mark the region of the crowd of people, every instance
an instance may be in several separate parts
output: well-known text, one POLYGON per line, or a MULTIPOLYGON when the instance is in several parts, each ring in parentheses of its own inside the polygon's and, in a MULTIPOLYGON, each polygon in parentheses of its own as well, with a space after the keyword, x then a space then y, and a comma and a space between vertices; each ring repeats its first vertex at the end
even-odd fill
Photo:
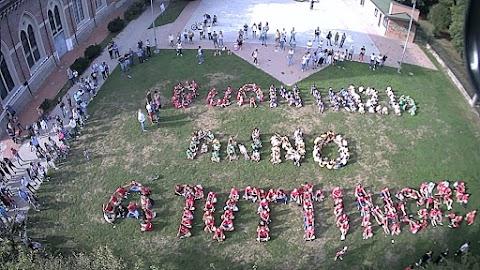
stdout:
MULTIPOLYGON (((194 131, 191 138, 188 149, 186 151, 187 159, 193 160, 196 156, 200 149, 200 153, 207 153, 208 151, 208 145, 214 141, 215 140, 215 136, 213 132, 209 130, 205 131, 204 130, 200 130, 198 131, 194 131)), ((217 140, 216 144, 216 148, 218 151, 218 156, 219 158, 219 153, 220 147, 218 139, 217 140)))
POLYGON ((339 187, 334 187, 331 194, 334 202, 334 213, 336 221, 336 225, 340 232, 341 233, 340 240, 345 240, 347 235, 350 228, 349 220, 348 216, 344 213, 344 207, 343 202, 344 194, 341 188, 339 187))
MULTIPOLYGON (((212 131, 208 130, 206 131, 200 130, 192 133, 192 136, 187 150, 186 151, 187 159, 192 160, 197 156, 198 150, 201 153, 208 153, 209 149, 209 145, 211 145, 211 161, 216 163, 220 162, 221 152, 221 144, 212 131)), ((260 132, 258 128, 254 128, 251 135, 252 141, 251 147, 252 149, 252 155, 250 156, 249 152, 244 144, 237 143, 237 142, 233 137, 229 137, 226 152, 229 161, 238 160, 237 148, 245 160, 260 161, 260 150, 262 147, 260 136, 260 132)))
POLYGON ((174 88, 172 100, 172 104, 173 104, 175 108, 187 108, 199 94, 198 95, 199 86, 196 82, 195 80, 190 81, 192 82, 186 81, 184 85, 180 83, 176 86, 174 88))
MULTIPOLYGON (((381 206, 375 205, 372 200, 372 195, 365 190, 361 184, 358 184, 355 189, 355 197, 357 202, 357 206, 362 216, 363 239, 368 239, 373 236, 372 223, 372 216, 378 225, 382 227, 385 236, 394 235, 399 235, 401 232, 401 223, 408 224, 411 233, 415 234, 424 229, 430 224, 434 227, 443 226, 443 217, 449 218, 449 228, 458 228, 464 217, 453 212, 444 215, 441 207, 444 203, 447 211, 451 211, 453 200, 452 198, 454 190, 458 203, 465 206, 468 202, 468 194, 464 183, 460 181, 455 182, 451 187, 450 182, 446 180, 437 184, 430 182, 421 183, 419 190, 407 187, 396 193, 395 197, 399 202, 394 202, 388 188, 381 189, 380 196, 384 202, 383 211, 381 206), (408 213, 407 198, 416 201, 416 205, 421 208, 417 212, 417 219, 413 213, 408 213)), ((475 221, 476 210, 473 210, 466 214, 465 219, 470 226, 475 221)))
MULTIPOLYGON (((332 87, 328 89, 328 95, 330 106, 334 112, 344 109, 348 112, 358 112, 363 115, 365 112, 374 113, 385 115, 389 115, 389 110, 388 106, 379 104, 379 92, 374 88, 361 86, 356 89, 354 85, 350 85, 347 89, 342 88, 339 92, 335 92, 332 87), (367 97, 366 102, 363 102, 361 94, 367 97)), ((389 101, 388 103, 391 107, 396 115, 401 116, 404 111, 408 112, 412 116, 416 114, 417 107, 414 99, 409 96, 402 95, 398 101, 392 87, 388 86, 385 91, 389 101)), ((324 113, 325 106, 322 100, 322 96, 321 92, 315 84, 312 84, 310 93, 314 96, 320 113, 324 113)))
POLYGON ((185 201, 185 205, 177 235, 180 239, 187 238, 191 236, 192 221, 194 216, 195 206, 195 200, 199 200, 204 198, 203 188, 200 184, 194 185, 189 185, 183 184, 185 185, 176 185, 174 188, 174 193, 175 195, 184 197, 185 201))
POLYGON ((306 152, 305 143, 303 136, 303 131, 301 129, 297 129, 294 133, 293 139, 295 144, 295 149, 292 145, 287 135, 283 137, 276 133, 270 138, 271 146, 271 164, 278 164, 282 162, 281 157, 281 149, 286 150, 285 159, 288 160, 292 160, 295 166, 300 166, 305 157, 306 152))
POLYGON ((131 181, 131 182, 118 188, 109 199, 109 202, 105 205, 103 205, 103 217, 108 223, 113 224, 118 219, 132 218, 141 220, 140 230, 143 232, 148 231, 152 231, 153 229, 152 219, 156 217, 156 212, 153 211, 154 200, 151 197, 152 193, 150 189, 135 181, 131 181), (141 211, 139 211, 137 201, 131 200, 126 207, 124 201, 127 200, 130 193, 136 193, 140 194, 140 201, 141 211))
MULTIPOLYGON (((412 116, 416 114, 417 108, 415 101, 412 97, 403 95, 399 99, 395 94, 392 87, 388 86, 385 91, 388 101, 388 105, 384 105, 380 104, 379 93, 375 88, 360 86, 357 89, 354 85, 350 85, 347 89, 342 88, 338 93, 332 87, 327 90, 330 106, 334 112, 343 109, 348 112, 359 112, 361 115, 367 112, 385 115, 389 114, 389 104, 396 116, 401 116, 403 112, 407 112, 412 116), (366 96, 366 101, 362 101, 362 95, 366 96)), ((303 107, 303 103, 298 85, 294 85, 291 90, 287 90, 283 85, 278 88, 272 84, 269 89, 269 108, 276 108, 279 103, 278 94, 291 106, 298 108, 303 107)), ((252 84, 246 84, 237 91, 236 97, 238 106, 242 106, 248 101, 250 107, 256 108, 260 102, 264 102, 264 94, 261 88, 254 83, 252 84), (249 96, 248 93, 255 94, 249 96)), ((224 92, 222 97, 217 97, 219 92, 213 87, 208 94, 206 100, 206 104, 212 107, 226 107, 231 105, 232 88, 229 85, 224 92)), ((323 113, 325 109, 325 105, 322 99, 322 94, 319 88, 314 83, 310 89, 310 93, 314 96, 319 112, 323 113)), ((175 107, 182 107, 180 103, 176 103, 175 107)))
POLYGON ((329 131, 317 137, 314 141, 313 158, 316 163, 318 163, 322 168, 324 167, 328 169, 338 169, 345 166, 348 162, 350 158, 350 153, 347 140, 343 138, 342 134, 336 134, 332 131, 329 131), (328 159, 328 157, 323 157, 322 154, 323 147, 332 142, 338 146, 339 157, 335 159, 328 159))
MULTIPOLYGON (((409 264, 408 266, 403 269, 406 270, 411 270, 415 268, 423 268, 427 267, 428 264, 433 263, 433 265, 437 266, 438 265, 445 264, 446 260, 449 256, 450 252, 451 251, 447 248, 438 255, 435 260, 432 261, 433 256, 434 252, 431 250, 426 252, 419 260, 414 263, 409 264)), ((454 254, 453 259, 457 257, 462 257, 467 254, 469 253, 470 245, 471 245, 470 241, 464 243, 456 250, 454 254)))

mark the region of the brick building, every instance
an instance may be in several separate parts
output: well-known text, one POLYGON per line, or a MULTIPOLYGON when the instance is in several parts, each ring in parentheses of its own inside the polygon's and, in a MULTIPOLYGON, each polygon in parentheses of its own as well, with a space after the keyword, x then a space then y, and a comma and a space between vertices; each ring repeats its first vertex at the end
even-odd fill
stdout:
MULTIPOLYGON (((391 0, 359 0, 360 5, 368 15, 366 19, 370 21, 372 25, 372 31, 380 35, 402 40, 405 40, 407 35, 410 20, 412 11, 412 7, 400 4, 391 0)), ((415 9, 413 17, 414 21, 409 38, 409 42, 413 42, 414 40, 417 27, 417 23, 420 13, 418 9, 415 9)))
POLYGON ((0 0, 0 41, 1 45, 0 60, 0 98, 2 105, 0 109, 1 130, 4 130, 5 125, 6 106, 10 106, 16 110, 23 107, 39 89, 43 81, 52 71, 64 54, 71 50, 85 39, 98 22, 106 17, 122 3, 117 3, 113 0, 0 0))

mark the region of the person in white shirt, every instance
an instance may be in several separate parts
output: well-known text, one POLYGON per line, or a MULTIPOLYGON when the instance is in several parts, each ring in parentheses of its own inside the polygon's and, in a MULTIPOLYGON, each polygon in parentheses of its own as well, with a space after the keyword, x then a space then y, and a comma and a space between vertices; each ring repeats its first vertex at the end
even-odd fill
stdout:
POLYGON ((374 53, 372 53, 370 59, 370 70, 371 68, 374 72, 375 70, 375 64, 376 58, 374 53))
POLYGON ((288 52, 288 57, 287 55, 288 61, 288 66, 292 65, 293 63, 293 59, 294 51, 291 47, 290 50, 288 52))
POLYGON ((177 57, 180 56, 182 57, 183 56, 182 49, 182 44, 181 40, 178 40, 176 47, 176 55, 177 57))
POLYGON ((306 44, 307 48, 307 52, 311 53, 310 52, 313 46, 313 42, 310 40, 308 40, 306 44))
POLYGON ((78 137, 79 133, 78 132, 77 123, 76 121, 72 116, 69 121, 69 125, 73 132, 73 136, 76 137, 78 137))
POLYGON ((304 72, 307 66, 308 61, 309 59, 306 53, 302 58, 301 68, 302 72, 304 72))
POLYGON ((139 109, 137 114, 137 118, 141 125, 143 131, 147 131, 146 128, 145 123, 146 119, 145 114, 140 110, 142 109, 139 109))
POLYGON ((255 65, 259 65, 258 62, 258 49, 255 49, 252 53, 253 62, 255 65))

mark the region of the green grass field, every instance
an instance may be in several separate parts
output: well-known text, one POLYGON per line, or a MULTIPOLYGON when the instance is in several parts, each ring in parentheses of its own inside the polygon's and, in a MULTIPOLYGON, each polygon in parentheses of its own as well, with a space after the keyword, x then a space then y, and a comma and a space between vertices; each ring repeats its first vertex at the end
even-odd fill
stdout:
MULTIPOLYGON (((258 83, 268 97, 269 84, 279 85, 278 81, 236 56, 213 57, 207 50, 204 65, 197 65, 194 51, 186 51, 183 58, 175 58, 173 51, 163 50, 158 56, 141 65, 136 65, 130 79, 116 69, 89 108, 91 116, 81 138, 73 144, 68 162, 52 176, 52 180, 42 185, 39 196, 47 204, 43 211, 30 213, 30 234, 54 253, 89 252, 95 247, 107 245, 132 268, 145 269, 152 265, 165 269, 334 269, 385 269, 385 261, 393 269, 399 269, 416 260, 430 248, 438 254, 444 248, 457 249, 465 240, 472 240, 474 253, 478 251, 479 223, 455 230, 445 227, 435 228, 430 227, 414 236, 405 226, 393 245, 390 237, 384 237, 381 227, 374 226, 374 238, 362 241, 361 217, 355 206, 353 189, 358 182, 362 182, 368 191, 378 194, 381 188, 388 187, 394 192, 405 186, 418 187, 422 181, 464 180, 472 199, 466 210, 454 203, 454 210, 463 213, 479 207, 480 145, 480 131, 479 120, 456 89, 441 72, 405 65, 402 75, 398 75, 395 69, 386 67, 372 73, 365 64, 347 62, 345 71, 329 67, 298 83, 306 106, 300 109, 288 107, 283 100, 278 108, 270 109, 267 102, 255 109, 233 106, 224 109, 207 107, 204 100, 211 86, 222 92, 229 85, 235 90, 247 83, 258 83), (243 188, 247 185, 269 188, 283 187, 289 190, 307 181, 328 192, 335 186, 341 186, 347 195, 345 209, 350 218, 351 230, 345 242, 339 241, 340 233, 334 224, 333 203, 330 197, 324 202, 316 204, 317 238, 314 242, 303 242, 302 209, 292 204, 272 206, 271 241, 267 243, 255 242, 257 224, 256 205, 243 201, 239 202, 240 212, 236 215, 234 232, 228 233, 226 242, 218 243, 203 231, 202 211, 196 212, 192 238, 179 240, 176 236, 184 200, 173 195, 174 184, 201 183, 207 192, 213 189, 219 195, 218 209, 223 205, 231 187, 243 188), (398 96, 405 94, 414 97, 418 104, 417 117, 405 114, 401 117, 341 112, 333 112, 327 108, 324 114, 318 114, 310 90, 311 83, 327 88, 322 91, 325 104, 329 105, 326 90, 330 86, 337 90, 350 84, 379 88, 382 105, 388 102, 383 89, 391 85, 398 96), (106 224, 102 217, 102 206, 117 187, 134 179, 153 189, 158 216, 154 221, 154 232, 140 233, 138 220, 123 220, 114 226, 106 224), (185 154, 192 131, 200 129, 212 129, 220 139, 224 151, 228 136, 234 136, 238 142, 249 143, 253 127, 260 127, 264 144, 261 162, 257 163, 241 160, 233 162, 226 161, 224 152, 220 163, 212 164, 209 155, 200 155, 195 161, 187 161, 185 154), (345 136, 350 143, 352 158, 344 169, 330 171, 319 167, 312 159, 313 138, 330 129, 345 136), (291 136, 298 126, 305 131, 307 147, 306 159, 299 168, 288 162, 273 166, 270 162, 269 136, 274 132, 291 136), (135 112, 143 106, 147 89, 160 89, 163 99, 162 121, 154 126, 147 125, 148 132, 141 131, 135 112), (175 84, 193 79, 199 83, 201 95, 190 108, 184 110, 174 109, 170 102, 175 84), (343 262, 334 262, 334 253, 345 245, 349 245, 349 252, 343 262), (93 159, 87 162, 81 155, 84 145, 90 149, 93 159), (159 175, 161 179, 150 181, 151 175, 159 175)), ((411 213, 416 213, 417 207, 412 203, 409 207, 411 213)), ((197 208, 204 208, 202 201, 197 203, 197 208)), ((375 196, 376 203, 381 204, 381 199, 375 196)), ((220 210, 215 215, 219 221, 220 210)))

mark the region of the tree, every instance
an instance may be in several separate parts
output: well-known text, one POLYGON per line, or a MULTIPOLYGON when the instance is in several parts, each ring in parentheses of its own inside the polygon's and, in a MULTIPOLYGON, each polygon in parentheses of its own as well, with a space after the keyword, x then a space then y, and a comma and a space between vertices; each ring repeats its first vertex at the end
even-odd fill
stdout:
POLYGON ((431 9, 429 14, 428 15, 428 20, 433 24, 434 28, 433 35, 437 36, 448 31, 451 21, 451 11, 450 9, 451 5, 445 1, 440 1, 440 2, 434 5, 431 9))
POLYGON ((452 39, 451 41, 453 45, 458 52, 462 54, 463 50, 464 32, 465 18, 467 6, 467 0, 456 0, 454 5, 451 8, 451 23, 449 27, 449 33, 452 39))
MULTIPOLYGON (((421 15, 427 16, 429 13, 432 7, 440 1, 438 0, 417 0, 416 7, 418 9, 419 9, 421 15)), ((396 2, 406 5, 411 6, 413 5, 413 1, 411 0, 396 0, 396 2)))

